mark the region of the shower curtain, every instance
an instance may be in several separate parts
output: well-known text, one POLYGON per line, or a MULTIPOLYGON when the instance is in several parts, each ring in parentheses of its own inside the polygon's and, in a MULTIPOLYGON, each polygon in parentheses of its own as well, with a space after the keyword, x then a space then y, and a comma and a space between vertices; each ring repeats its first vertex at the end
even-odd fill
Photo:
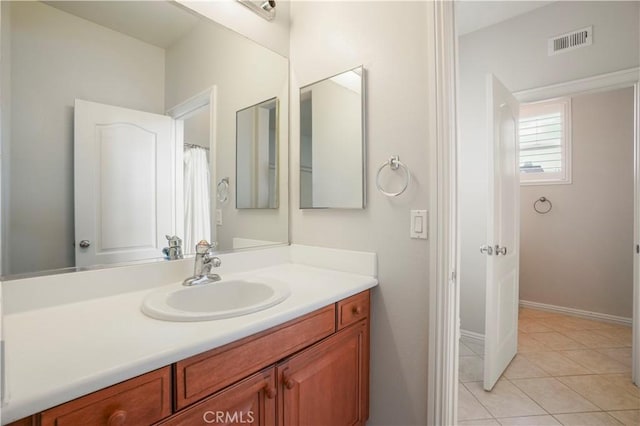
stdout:
POLYGON ((207 153, 204 148, 196 147, 189 147, 184 149, 184 195, 185 225, 184 252, 187 254, 195 252, 195 245, 201 240, 211 241, 210 198, 210 193, 209 189, 210 181, 207 157, 207 153))

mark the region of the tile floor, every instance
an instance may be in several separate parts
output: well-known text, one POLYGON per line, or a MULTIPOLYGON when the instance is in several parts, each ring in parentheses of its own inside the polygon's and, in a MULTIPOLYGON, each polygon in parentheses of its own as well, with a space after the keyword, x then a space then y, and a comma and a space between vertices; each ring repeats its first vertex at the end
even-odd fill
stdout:
POLYGON ((519 340, 518 353, 492 391, 487 393, 482 389, 483 367, 483 348, 477 344, 461 342, 459 370, 459 425, 513 425, 536 426, 559 425, 583 426, 600 425, 640 425, 640 389, 631 383, 631 328, 623 326, 525 308, 521 308, 519 316, 519 340))

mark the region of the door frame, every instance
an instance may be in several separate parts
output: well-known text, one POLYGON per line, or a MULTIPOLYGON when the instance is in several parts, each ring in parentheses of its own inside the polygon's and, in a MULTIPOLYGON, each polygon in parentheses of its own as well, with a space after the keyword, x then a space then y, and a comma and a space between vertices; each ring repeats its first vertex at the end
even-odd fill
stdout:
MULTIPOLYGON (((457 58, 457 37, 455 31, 454 3, 446 0, 435 0, 428 9, 427 21, 434 34, 433 42, 429 47, 429 57, 434 59, 435 66, 430 70, 429 87, 434 96, 429 100, 430 116, 434 120, 429 133, 430 201, 431 211, 429 227, 434 230, 430 243, 429 320, 428 400, 428 425, 453 425, 457 423, 458 354, 459 322, 459 283, 457 278, 459 267, 459 245, 457 203, 457 152, 458 148, 456 112, 457 108, 456 92, 458 71, 457 58)), ((513 93, 520 102, 531 102, 537 99, 557 97, 570 94, 589 93, 634 86, 634 244, 640 244, 640 67, 621 71, 513 93)), ((636 252, 634 256, 633 311, 633 381, 640 383, 640 257, 636 252)))
MULTIPOLYGON (((209 167, 211 192, 217 179, 215 163, 216 158, 217 128, 217 86, 214 85, 168 109, 166 114, 176 121, 174 126, 176 146, 174 154, 174 165, 173 178, 176 183, 174 196, 175 200, 174 221, 176 225, 176 235, 184 235, 184 175, 177 170, 182 170, 184 158, 183 153, 183 121, 203 107, 209 106, 209 167)), ((217 230, 213 220, 217 206, 217 197, 210 197, 210 209, 212 222, 211 227, 211 238, 217 242, 217 230)))

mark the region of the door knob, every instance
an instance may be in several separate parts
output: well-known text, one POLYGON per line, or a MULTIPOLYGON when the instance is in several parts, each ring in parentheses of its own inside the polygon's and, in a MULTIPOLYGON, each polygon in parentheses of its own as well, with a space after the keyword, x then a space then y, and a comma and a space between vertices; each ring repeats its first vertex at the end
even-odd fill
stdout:
POLYGON ((85 249, 90 247, 90 241, 88 240, 81 240, 79 244, 79 247, 85 249))
POLYGON ((507 253, 507 248, 505 247, 501 247, 498 245, 495 246, 495 251, 496 255, 501 255, 499 254, 506 255, 507 253))
POLYGON ((487 245, 483 245, 480 247, 480 251, 481 253, 485 253, 488 255, 492 255, 493 253, 493 249, 491 246, 487 245))

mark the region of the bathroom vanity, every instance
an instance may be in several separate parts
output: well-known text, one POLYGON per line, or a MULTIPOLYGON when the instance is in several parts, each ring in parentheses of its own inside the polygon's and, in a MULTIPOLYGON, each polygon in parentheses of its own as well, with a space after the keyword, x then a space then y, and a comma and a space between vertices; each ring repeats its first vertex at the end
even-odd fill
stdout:
MULTIPOLYGON (((372 268, 354 268, 358 261, 345 261, 345 251, 336 250, 323 260, 316 248, 291 246, 223 256, 222 279, 277 278, 290 287, 291 295, 278 305, 245 316, 209 321, 183 322, 155 320, 143 314, 139 306, 158 287, 8 314, 6 324, 9 399, 2 412, 3 424, 34 425, 138 425, 151 424, 178 425, 244 423, 264 425, 296 425, 300 424, 361 425, 368 418, 370 289, 375 286, 375 254, 358 253, 372 268), (265 267, 254 264, 247 257, 270 263, 280 260, 285 262, 265 267), (331 270, 324 267, 323 262, 343 270, 331 270)), ((20 286, 8 291, 9 299, 19 297, 20 286)), ((81 279, 82 274, 74 274, 70 279, 81 279)))
POLYGON ((369 340, 369 290, 360 293, 280 325, 232 343, 180 361, 50 409, 12 424, 17 425, 141 425, 145 424, 184 425, 219 423, 216 419, 237 419, 236 424, 244 422, 261 425, 296 425, 301 424, 354 425, 365 424, 368 414, 369 340))

